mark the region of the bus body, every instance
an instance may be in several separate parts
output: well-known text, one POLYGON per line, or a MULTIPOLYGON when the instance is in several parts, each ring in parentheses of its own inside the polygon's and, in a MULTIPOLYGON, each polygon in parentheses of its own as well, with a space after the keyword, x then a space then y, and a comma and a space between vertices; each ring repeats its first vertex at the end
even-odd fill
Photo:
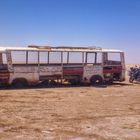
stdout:
POLYGON ((56 80, 62 80, 67 81, 73 84, 79 83, 83 83, 100 84, 106 81, 111 82, 116 81, 120 81, 120 82, 125 80, 125 69, 124 52, 119 50, 112 50, 97 48, 70 47, 51 47, 43 46, 45 47, 35 46, 30 46, 27 48, 0 48, 0 85, 19 85, 17 86, 24 85, 33 85, 42 82, 46 82, 56 80))

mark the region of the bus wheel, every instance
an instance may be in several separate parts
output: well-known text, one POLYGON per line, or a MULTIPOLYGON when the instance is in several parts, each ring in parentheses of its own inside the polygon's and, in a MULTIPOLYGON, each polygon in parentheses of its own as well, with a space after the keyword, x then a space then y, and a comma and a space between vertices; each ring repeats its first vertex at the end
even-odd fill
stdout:
POLYGON ((94 76, 93 75, 90 81, 92 85, 97 86, 102 84, 103 82, 103 80, 101 76, 97 75, 94 76))
POLYGON ((12 86, 15 88, 24 88, 28 86, 27 80, 25 79, 16 79, 12 82, 12 86))

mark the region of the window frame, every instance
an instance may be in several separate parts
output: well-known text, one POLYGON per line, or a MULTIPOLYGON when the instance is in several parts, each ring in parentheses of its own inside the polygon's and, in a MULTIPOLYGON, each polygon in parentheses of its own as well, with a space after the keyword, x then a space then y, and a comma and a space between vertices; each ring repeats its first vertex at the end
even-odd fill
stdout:
POLYGON ((38 55, 39 61, 39 65, 45 65, 49 63, 49 51, 39 51, 38 55), (41 63, 40 60, 41 52, 47 53, 47 57, 45 58, 47 58, 46 63, 41 63))
POLYGON ((96 54, 97 56, 96 52, 90 52, 86 52, 86 59, 85 63, 88 64, 96 64, 96 54), (88 54, 92 54, 93 53, 94 55, 94 62, 90 63, 88 63, 88 54))
POLYGON ((58 64, 62 64, 62 59, 63 61, 62 56, 62 51, 48 51, 48 64, 58 64), (50 63, 50 54, 53 53, 55 53, 53 52, 60 53, 60 62, 52 63, 53 62, 50 63))
MULTIPOLYGON (((27 51, 26 50, 13 50, 10 52, 10 55, 11 55, 11 60, 13 65, 26 65, 27 64, 27 51), (16 63, 13 61, 13 57, 15 57, 15 53, 14 56, 13 55, 12 52, 20 53, 19 52, 25 52, 24 60, 25 59, 24 62, 22 62, 22 63, 20 62, 20 63, 19 62, 16 62, 16 63)), ((8 59, 7 62, 8 62, 8 59)), ((7 54, 6 54, 7 55, 7 54)), ((19 54, 18 55, 19 55, 19 54)), ((7 56, 6 56, 7 57, 7 56)))
POLYGON ((35 50, 36 51, 32 50, 28 50, 27 52, 26 50, 26 64, 29 65, 33 65, 31 64, 38 65, 39 63, 39 51, 35 50), (37 58, 38 56, 37 61, 36 63, 29 63, 29 52, 36 52, 37 54, 37 58))
POLYGON ((67 64, 83 64, 83 58, 84 60, 83 56, 83 52, 77 51, 68 51, 67 58, 67 64), (80 57, 81 62, 70 62, 70 53, 81 53, 81 59, 80 57))

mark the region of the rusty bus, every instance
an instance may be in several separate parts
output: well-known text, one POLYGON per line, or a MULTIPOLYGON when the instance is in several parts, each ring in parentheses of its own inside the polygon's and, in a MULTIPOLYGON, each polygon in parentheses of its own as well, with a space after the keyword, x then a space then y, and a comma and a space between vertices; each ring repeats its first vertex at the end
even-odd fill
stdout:
POLYGON ((29 46, 26 48, 19 47, 15 48, 8 48, 0 47, 0 85, 12 85, 16 87, 26 86, 28 85, 32 85, 43 82, 47 84, 50 81, 55 81, 57 80, 66 81, 72 84, 83 83, 89 83, 93 85, 98 85, 104 82, 123 81, 125 80, 125 69, 124 52, 120 50, 112 50, 99 48, 85 47, 63 47, 65 46, 60 47, 38 46, 29 46))

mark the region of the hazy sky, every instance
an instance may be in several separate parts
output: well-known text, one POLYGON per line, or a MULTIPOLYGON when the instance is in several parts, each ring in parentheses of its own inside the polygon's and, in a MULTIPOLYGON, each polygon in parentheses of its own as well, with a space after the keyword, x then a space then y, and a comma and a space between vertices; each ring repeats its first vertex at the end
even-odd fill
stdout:
POLYGON ((0 0, 0 46, 26 46, 30 44, 43 45, 51 45, 84 46, 99 46, 105 48, 111 48, 124 50, 126 54, 126 63, 140 63, 140 0, 0 0))

